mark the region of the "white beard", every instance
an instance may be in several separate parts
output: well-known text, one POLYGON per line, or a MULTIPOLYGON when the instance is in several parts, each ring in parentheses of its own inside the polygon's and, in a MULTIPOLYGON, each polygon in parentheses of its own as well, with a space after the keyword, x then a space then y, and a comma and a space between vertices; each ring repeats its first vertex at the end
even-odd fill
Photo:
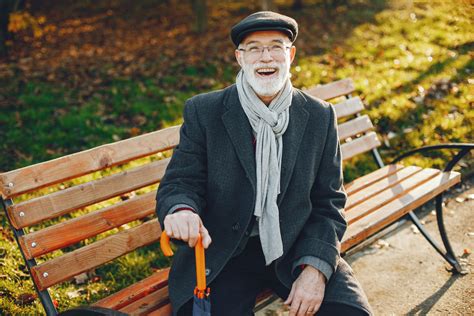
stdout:
POLYGON ((279 63, 277 62, 267 63, 263 63, 247 64, 242 59, 242 65, 243 73, 247 81, 257 95, 268 97, 276 95, 283 87, 286 81, 290 75, 290 63, 287 61, 279 63), (255 70, 258 68, 265 68, 269 67, 278 69, 277 78, 266 78, 258 77, 255 70))

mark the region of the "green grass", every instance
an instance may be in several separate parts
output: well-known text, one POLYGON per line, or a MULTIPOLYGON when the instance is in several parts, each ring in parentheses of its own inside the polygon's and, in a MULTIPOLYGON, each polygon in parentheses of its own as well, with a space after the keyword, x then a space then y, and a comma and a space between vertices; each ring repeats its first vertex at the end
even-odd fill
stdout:
MULTIPOLYGON (((294 86, 305 87, 349 77, 354 79, 357 91, 367 106, 365 111, 371 118, 383 143, 380 151, 386 162, 406 150, 424 145, 446 142, 472 142, 474 118, 472 73, 474 69, 472 58, 473 40, 471 23, 472 11, 460 2, 446 3, 414 2, 413 6, 400 1, 381 5, 382 1, 373 1, 380 10, 365 6, 356 10, 349 7, 332 21, 333 25, 348 23, 347 32, 330 33, 325 40, 315 35, 301 34, 306 41, 322 41, 320 48, 300 54, 292 70, 294 86)), ((186 65, 177 63, 173 71, 183 74, 181 78, 168 74, 161 78, 125 78, 112 80, 81 103, 81 91, 57 87, 50 84, 33 81, 11 90, 21 102, 17 108, 8 108, 0 113, 2 148, 6 155, 0 156, 0 169, 9 170, 179 123, 183 104, 188 97, 203 91, 197 83, 207 81, 207 90, 221 88, 232 81, 236 70, 235 65, 222 68, 221 64, 186 65), (14 155, 20 159, 10 159, 14 155)), ((152 269, 166 266, 169 262, 162 257, 156 245, 151 245, 95 270, 101 281, 84 285, 68 282, 52 288, 52 296, 58 302, 60 310, 94 301, 151 273, 152 269), (82 293, 79 297, 71 298, 67 295, 78 291, 82 293)), ((6 223, 5 217, 1 216, 3 231, 0 240, 0 314, 35 314, 43 311, 38 300, 23 305, 19 299, 21 294, 34 293, 33 286, 6 223)), ((363 155, 345 163, 345 178, 348 181, 377 167, 368 155, 363 155)), ((407 161, 423 166, 443 166, 450 156, 447 151, 429 154, 428 160, 417 156, 407 161)), ((472 162, 465 160, 463 172, 472 171, 472 162)), ((303 13, 310 14, 316 7, 310 5, 303 13)))

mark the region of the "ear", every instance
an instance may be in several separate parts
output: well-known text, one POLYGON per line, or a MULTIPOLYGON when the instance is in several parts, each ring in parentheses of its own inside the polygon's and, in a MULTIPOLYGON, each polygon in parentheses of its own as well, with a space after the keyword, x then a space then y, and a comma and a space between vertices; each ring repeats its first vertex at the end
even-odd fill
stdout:
POLYGON ((293 45, 290 49, 290 64, 292 63, 295 57, 296 53, 296 47, 294 46, 293 45))
POLYGON ((235 53, 235 57, 239 65, 242 67, 241 60, 241 50, 240 52, 237 48, 234 52, 235 53))

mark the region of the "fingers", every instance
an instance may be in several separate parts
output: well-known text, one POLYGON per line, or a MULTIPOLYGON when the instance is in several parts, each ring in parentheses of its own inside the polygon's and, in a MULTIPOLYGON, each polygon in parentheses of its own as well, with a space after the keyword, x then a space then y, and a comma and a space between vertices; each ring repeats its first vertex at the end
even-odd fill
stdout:
POLYGON ((164 222, 164 227, 166 231, 168 236, 175 239, 179 239, 187 242, 190 247, 194 247, 197 241, 198 235, 201 234, 204 248, 208 248, 212 240, 207 229, 203 225, 200 216, 191 211, 183 211, 185 210, 172 214, 166 216, 164 222))
POLYGON ((188 243, 189 247, 194 247, 196 244, 199 232, 199 222, 197 221, 194 223, 188 223, 189 237, 188 243))
POLYGON ((295 296, 293 299, 290 307, 289 316, 297 316, 301 315, 299 312, 300 307, 301 303, 301 298, 299 295, 295 295, 295 296))

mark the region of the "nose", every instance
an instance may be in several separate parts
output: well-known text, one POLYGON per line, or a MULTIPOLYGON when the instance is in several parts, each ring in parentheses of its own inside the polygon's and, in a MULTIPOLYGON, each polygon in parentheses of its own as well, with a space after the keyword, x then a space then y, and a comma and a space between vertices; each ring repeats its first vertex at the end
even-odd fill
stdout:
POLYGON ((261 60, 264 61, 269 61, 273 60, 273 58, 271 54, 270 53, 270 49, 268 47, 264 47, 261 57, 261 60))

